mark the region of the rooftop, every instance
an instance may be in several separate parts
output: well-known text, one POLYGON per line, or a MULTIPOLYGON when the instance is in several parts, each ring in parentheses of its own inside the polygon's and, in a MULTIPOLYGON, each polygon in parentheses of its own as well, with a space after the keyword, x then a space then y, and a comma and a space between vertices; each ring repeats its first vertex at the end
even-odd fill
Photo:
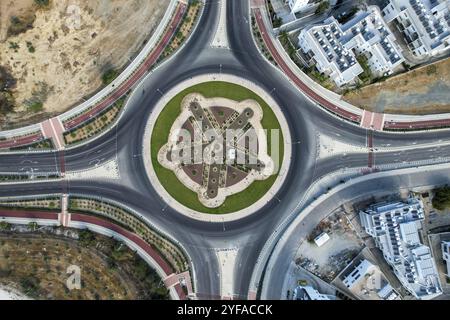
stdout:
POLYGON ((437 269, 429 248, 422 243, 419 232, 421 226, 421 222, 424 218, 423 205, 419 199, 410 196, 407 201, 388 203, 385 202, 372 205, 366 210, 360 212, 360 216, 362 224, 366 231, 375 238, 377 246, 381 249, 386 260, 394 269, 397 276, 402 283, 412 294, 421 299, 430 299, 442 293, 441 289, 437 269))
POLYGON ((391 0, 387 6, 383 9, 383 13, 388 21, 395 19, 400 22, 402 30, 411 49, 417 54, 432 53, 433 50, 440 48, 444 49, 448 47, 448 42, 450 38, 450 0, 391 0))
POLYGON ((325 72, 328 70, 332 79, 339 85, 350 82, 356 78, 363 70, 356 59, 356 55, 365 54, 368 56, 372 71, 382 73, 391 72, 403 61, 403 57, 398 47, 395 43, 395 38, 387 26, 382 17, 378 7, 370 6, 367 11, 358 11, 353 18, 342 26, 334 17, 330 17, 321 24, 311 26, 302 30, 299 36, 300 46, 305 53, 312 52, 317 63, 316 66, 320 72, 325 72))

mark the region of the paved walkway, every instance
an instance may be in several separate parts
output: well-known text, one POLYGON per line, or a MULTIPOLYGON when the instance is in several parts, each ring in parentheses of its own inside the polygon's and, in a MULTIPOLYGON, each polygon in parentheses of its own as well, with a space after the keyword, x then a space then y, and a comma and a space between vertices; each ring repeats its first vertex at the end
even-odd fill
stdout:
POLYGON ((45 121, 41 124, 41 128, 43 135, 46 139, 50 139, 54 142, 53 143, 57 150, 63 150, 65 146, 65 143, 63 135, 65 130, 63 125, 59 119, 60 118, 56 117, 45 121))
POLYGON ((369 112, 371 111, 364 110, 363 112, 362 119, 360 125, 362 127, 367 129, 371 129, 381 131, 383 130, 384 124, 385 115, 384 114, 369 112))
POLYGON ((165 278, 163 281, 166 287, 169 288, 178 287, 176 286, 182 284, 186 286, 188 292, 188 296, 193 296, 195 295, 193 291, 191 277, 190 278, 190 273, 187 271, 180 274, 177 274, 173 273, 165 278))
POLYGON ((0 141, 0 149, 5 149, 23 146, 32 144, 35 142, 41 141, 44 137, 41 132, 37 132, 28 135, 15 137, 12 137, 2 141, 0 141))
POLYGON ((61 199, 61 212, 62 213, 58 214, 58 220, 62 226, 67 227, 69 226, 71 219, 71 215, 68 211, 68 195, 66 194, 64 194, 61 199))

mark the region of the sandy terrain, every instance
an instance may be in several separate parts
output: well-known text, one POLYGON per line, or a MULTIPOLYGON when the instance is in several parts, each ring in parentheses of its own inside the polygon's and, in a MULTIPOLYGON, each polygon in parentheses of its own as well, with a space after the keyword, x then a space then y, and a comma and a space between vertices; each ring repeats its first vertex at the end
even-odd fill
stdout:
POLYGON ((0 5, 0 66, 6 67, 18 81, 13 93, 16 103, 15 114, 8 114, 6 118, 0 118, 0 129, 24 124, 61 113, 80 101, 83 96, 88 96, 102 86, 102 73, 111 68, 121 69, 136 54, 156 28, 168 7, 169 1, 147 0, 52 0, 49 9, 39 9, 34 4, 34 0, 1 0, 0 5), (12 17, 28 17, 35 14, 35 18, 32 28, 23 33, 14 36, 8 35, 8 29, 12 23, 12 17), (39 103, 42 103, 42 112, 40 107, 39 103))
POLYGON ((450 112, 450 57, 432 65, 425 66, 409 72, 390 78, 383 82, 376 83, 365 87, 358 91, 352 91, 344 97, 346 101, 363 108, 372 111, 388 113, 413 114, 426 114, 450 112))

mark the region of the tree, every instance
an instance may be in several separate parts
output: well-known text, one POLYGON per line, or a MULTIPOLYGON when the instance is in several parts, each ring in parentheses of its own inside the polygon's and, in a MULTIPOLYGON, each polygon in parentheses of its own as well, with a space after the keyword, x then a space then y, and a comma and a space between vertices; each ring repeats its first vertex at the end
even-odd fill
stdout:
POLYGON ((280 27, 282 25, 283 21, 281 17, 276 16, 273 20, 273 27, 276 28, 280 27))
POLYGON ((321 1, 317 8, 315 12, 315 14, 319 15, 323 13, 327 10, 329 9, 330 5, 329 1, 321 1))
POLYGON ((436 65, 432 64, 434 65, 429 65, 426 70, 427 75, 430 76, 436 73, 437 72, 437 68, 436 65))
POLYGON ((358 6, 354 6, 350 8, 350 10, 346 13, 342 15, 342 14, 337 17, 338 22, 342 24, 344 24, 352 19, 354 15, 358 12, 359 9, 358 6))
POLYGON ((366 84, 371 82, 373 77, 373 75, 368 62, 368 58, 363 54, 362 54, 358 56, 357 55, 357 60, 361 67, 362 67, 363 71, 359 76, 362 82, 366 84))
POLYGON ((28 50, 30 53, 34 53, 35 51, 35 49, 32 43, 28 41, 26 43, 28 50))
POLYGON ((39 279, 33 276, 27 276, 20 279, 20 284, 24 293, 29 296, 33 297, 37 296, 40 289, 40 283, 39 279))
POLYGON ((433 207, 439 210, 443 210, 450 207, 450 187, 448 186, 443 186, 445 187, 438 188, 434 190, 434 196, 432 202, 433 207))
POLYGON ((38 228, 38 224, 35 222, 30 222, 28 225, 28 229, 32 231, 36 231, 38 228))
POLYGON ((43 8, 41 7, 46 7, 48 6, 50 1, 48 0, 37 0, 33 1, 40 7, 43 8))
POLYGON ((95 235, 89 230, 86 229, 79 232, 79 241, 80 245, 84 247, 88 247, 94 243, 95 241, 95 235))
POLYGON ((0 224, 0 230, 4 231, 8 231, 11 230, 11 226, 8 222, 4 221, 1 221, 0 224))
POLYGON ((9 48, 14 50, 16 51, 21 47, 15 42, 10 42, 10 44, 9 48))
POLYGON ((112 68, 110 69, 109 69, 103 74, 102 79, 103 83, 106 85, 110 84, 118 75, 118 71, 112 68))

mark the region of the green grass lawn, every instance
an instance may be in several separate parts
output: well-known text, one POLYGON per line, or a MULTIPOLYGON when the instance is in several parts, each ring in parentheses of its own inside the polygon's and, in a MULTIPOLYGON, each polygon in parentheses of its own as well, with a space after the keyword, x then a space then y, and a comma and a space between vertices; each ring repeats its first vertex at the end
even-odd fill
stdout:
MULTIPOLYGON (((253 99, 259 103, 263 110, 264 114, 262 122, 262 126, 266 129, 280 129, 280 164, 284 155, 284 149, 283 138, 278 120, 268 104, 252 91, 238 85, 225 82, 208 82, 191 87, 181 92, 171 100, 160 114, 155 124, 152 135, 152 143, 151 148, 152 164, 160 182, 168 193, 180 203, 189 208, 203 213, 220 214, 224 214, 234 212, 246 208, 264 196, 276 180, 277 174, 263 181, 256 181, 248 188, 242 192, 228 197, 222 206, 218 208, 209 208, 202 205, 198 199, 198 195, 183 185, 172 171, 164 168, 158 163, 157 156, 159 151, 163 145, 167 143, 170 130, 174 122, 181 112, 181 102, 185 96, 191 93, 199 93, 208 98, 217 97, 222 97, 238 101, 249 99, 253 99)), ((269 134, 268 141, 268 146, 271 143, 269 134)))

